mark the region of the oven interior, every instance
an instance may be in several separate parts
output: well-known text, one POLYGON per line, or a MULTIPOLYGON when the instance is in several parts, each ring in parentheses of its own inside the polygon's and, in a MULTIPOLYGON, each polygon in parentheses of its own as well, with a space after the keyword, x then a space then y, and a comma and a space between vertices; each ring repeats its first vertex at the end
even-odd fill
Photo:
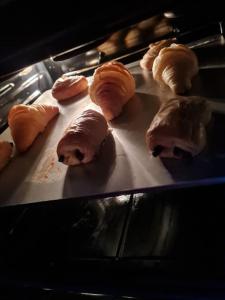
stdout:
MULTIPOLYGON (((154 189, 149 193, 120 195, 108 198, 66 200, 5 207, 0 207, 0 279, 2 299, 74 299, 223 299, 224 291, 225 241, 224 237, 225 223, 224 185, 216 181, 215 185, 159 191, 154 189)), ((13 64, 1 75, 0 90, 0 124, 1 132, 7 128, 7 115, 11 106, 17 103, 31 104, 45 91, 51 88, 55 80, 64 73, 91 75, 98 65, 114 58, 124 63, 129 63, 140 59, 146 51, 150 42, 174 36, 177 41, 191 46, 198 56, 201 64, 210 63, 220 69, 223 77, 225 60, 224 41, 224 17, 221 11, 212 9, 212 14, 202 13, 202 5, 193 13, 193 5, 188 9, 176 3, 175 8, 147 17, 141 14, 142 20, 133 18, 121 29, 124 22, 110 29, 106 28, 109 33, 92 40, 55 54, 33 64, 26 64, 21 59, 21 66, 16 70, 13 64)), ((214 82, 214 90, 218 98, 224 98, 223 86, 214 82)), ((31 57, 29 63, 39 59, 31 57)), ((45 56, 39 51, 40 58, 45 56)))

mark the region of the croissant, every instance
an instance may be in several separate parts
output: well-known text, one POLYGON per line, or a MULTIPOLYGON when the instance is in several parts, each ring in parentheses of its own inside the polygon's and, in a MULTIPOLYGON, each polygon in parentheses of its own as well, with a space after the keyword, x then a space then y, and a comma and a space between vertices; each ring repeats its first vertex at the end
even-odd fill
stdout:
POLYGON ((64 135, 58 144, 57 149, 58 160, 63 163, 67 165, 77 165, 82 163, 85 164, 93 160, 98 152, 101 145, 108 133, 108 126, 106 121, 104 117, 99 113, 93 110, 85 110, 81 116, 73 120, 69 126, 66 130, 64 135))
POLYGON ((166 39, 168 40, 163 40, 153 43, 152 42, 149 46, 149 49, 145 54, 140 62, 140 65, 142 69, 149 70, 149 71, 152 70, 153 63, 155 59, 158 55, 161 49, 162 49, 169 46, 173 43, 173 40, 171 39, 166 39))
POLYGON ((0 140, 0 171, 7 165, 12 155, 13 149, 13 143, 12 143, 5 141, 0 140))
POLYGON ((194 96, 192 97, 179 97, 171 99, 164 103, 162 105, 159 111, 155 116, 146 135, 146 143, 153 156, 181 158, 190 158, 196 155, 202 151, 206 144, 206 126, 210 120, 211 116, 211 111, 207 101, 203 98, 194 96))
POLYGON ((155 59, 152 66, 153 78, 159 82, 162 82, 170 87, 171 90, 176 94, 183 94, 187 90, 191 88, 191 81, 194 76, 198 73, 198 61, 196 56, 192 50, 187 47, 183 45, 177 44, 171 44, 170 47, 166 47, 160 50, 159 55, 155 59))
POLYGON ((135 81, 131 73, 127 70, 123 64, 118 62, 112 61, 104 64, 100 67, 96 69, 93 77, 93 81, 89 89, 90 97, 92 101, 101 107, 103 113, 107 120, 111 120, 118 116, 122 111, 123 107, 131 98, 135 92, 135 81))
POLYGON ((86 90, 88 86, 88 82, 85 76, 71 76, 69 77, 65 75, 63 75, 63 76, 58 79, 57 79, 52 88, 52 96, 58 100, 59 101, 61 101, 66 100, 79 94, 85 90, 86 90))
POLYGON ((15 143, 16 147, 19 152, 25 152, 32 144, 38 135, 39 133, 43 132, 45 128, 52 118, 54 118, 59 112, 59 108, 56 106, 42 104, 44 105, 39 104, 27 105, 20 104, 18 105, 14 105, 11 109, 8 116, 8 122, 11 132, 11 134, 15 143))

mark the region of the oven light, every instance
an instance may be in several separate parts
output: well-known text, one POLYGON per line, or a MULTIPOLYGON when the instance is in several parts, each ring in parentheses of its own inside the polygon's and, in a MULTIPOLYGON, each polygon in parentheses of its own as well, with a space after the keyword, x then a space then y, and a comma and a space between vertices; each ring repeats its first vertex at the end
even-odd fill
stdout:
POLYGON ((31 72, 33 68, 31 67, 33 66, 30 66, 22 70, 19 74, 19 76, 25 76, 31 72))
POLYGON ((38 81, 39 80, 43 78, 43 74, 36 74, 32 76, 28 79, 22 83, 21 87, 26 88, 31 85, 38 81))
POLYGON ((0 88, 0 97, 1 97, 11 91, 15 86, 15 84, 14 83, 10 83, 0 88))
POLYGON ((107 296, 105 294, 101 294, 91 293, 80 293, 80 295, 87 296, 92 296, 96 297, 103 296, 107 296))

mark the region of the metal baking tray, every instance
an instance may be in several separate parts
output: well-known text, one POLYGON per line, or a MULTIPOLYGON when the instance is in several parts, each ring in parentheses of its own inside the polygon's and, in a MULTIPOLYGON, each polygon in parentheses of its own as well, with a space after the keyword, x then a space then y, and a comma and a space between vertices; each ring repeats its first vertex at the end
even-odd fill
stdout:
MULTIPOLYGON (((179 160, 154 158, 148 152, 145 142, 145 133, 158 109, 161 101, 173 96, 169 89, 160 87, 152 78, 151 73, 146 73, 141 70, 138 61, 127 65, 134 76, 136 81, 136 93, 133 99, 126 105, 122 114, 116 119, 110 123, 111 131, 104 144, 96 160, 89 164, 73 167, 65 166, 57 161, 56 146, 64 131, 73 116, 79 116, 84 109, 93 108, 99 110, 90 100, 88 94, 83 94, 63 104, 58 104, 60 108, 60 115, 51 122, 43 134, 39 135, 29 151, 21 155, 16 154, 9 164, 0 174, 0 206, 64 199, 74 199, 82 197, 99 196, 104 196, 148 190, 155 188, 171 188, 183 186, 211 184, 225 181, 225 87, 225 64, 220 63, 206 64, 202 65, 199 74, 194 80, 190 95, 199 95, 207 97, 214 111, 212 121, 208 129, 208 144, 204 151, 189 164, 179 160)), ((36 102, 57 104, 56 100, 52 97, 49 89, 39 97, 36 102)), ((11 141, 9 128, 0 137, 11 141)))

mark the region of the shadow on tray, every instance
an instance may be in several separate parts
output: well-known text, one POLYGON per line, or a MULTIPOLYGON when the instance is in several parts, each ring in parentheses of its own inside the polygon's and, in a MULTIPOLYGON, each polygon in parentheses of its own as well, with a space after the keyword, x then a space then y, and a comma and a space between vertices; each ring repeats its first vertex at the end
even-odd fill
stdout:
POLYGON ((74 191, 79 194, 95 194, 96 191, 104 191, 104 187, 111 175, 115 166, 115 154, 116 156, 115 147, 115 141, 111 132, 107 137, 103 145, 100 150, 98 157, 91 163, 74 167, 69 167, 66 174, 64 185, 63 196, 66 197, 71 197, 74 195, 74 191), (85 183, 85 192, 84 189, 84 181, 85 183))
POLYGON ((191 163, 174 159, 161 159, 164 165, 172 176, 174 180, 179 181, 188 181, 208 178, 223 177, 225 176, 225 139, 223 138, 223 134, 225 131, 225 121, 224 114, 217 113, 213 113, 212 121, 208 130, 208 138, 207 136, 208 143, 204 151, 196 157, 195 157, 191 163))
POLYGON ((193 80, 193 84, 192 88, 190 92, 191 95, 197 95, 212 98, 225 98, 225 68, 218 68, 214 67, 216 68, 210 68, 200 69, 199 72, 198 76, 193 80))
POLYGON ((124 106, 123 113, 117 118, 110 122, 113 128, 126 130, 132 132, 137 132, 135 131, 141 132, 147 130, 151 122, 158 110, 160 105, 160 101, 158 97, 154 95, 142 93, 136 93, 134 97, 124 106))

